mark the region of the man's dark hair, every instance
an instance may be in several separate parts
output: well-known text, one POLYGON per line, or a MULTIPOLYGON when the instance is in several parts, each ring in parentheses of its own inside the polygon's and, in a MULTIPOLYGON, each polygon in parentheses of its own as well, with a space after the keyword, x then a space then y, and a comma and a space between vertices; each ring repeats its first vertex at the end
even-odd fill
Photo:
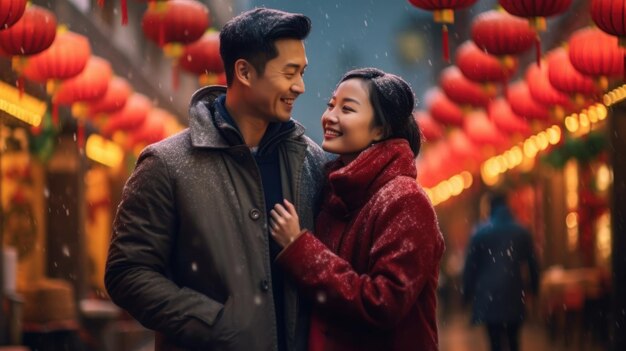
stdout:
POLYGON ((220 53, 224 64, 228 87, 232 83, 234 72, 234 64, 239 59, 244 59, 251 63, 259 75, 263 75, 266 63, 279 55, 274 44, 278 39, 293 39, 304 40, 309 34, 311 27, 311 20, 306 16, 273 9, 257 8, 234 17, 225 24, 220 33, 220 53))
POLYGON ((507 201, 507 195, 503 192, 498 191, 494 191, 489 195, 490 207, 490 211, 492 215, 497 209, 498 209, 502 207, 508 207, 507 201))
POLYGON ((421 134, 413 115, 413 111, 415 107, 415 96, 413 91, 409 84, 403 79, 397 75, 391 74, 375 68, 361 68, 347 72, 341 79, 339 84, 347 80, 356 78, 363 80, 369 91, 370 102, 374 110, 374 120, 375 126, 382 126, 384 139, 395 138, 401 138, 407 140, 415 157, 419 154, 421 143, 421 134))

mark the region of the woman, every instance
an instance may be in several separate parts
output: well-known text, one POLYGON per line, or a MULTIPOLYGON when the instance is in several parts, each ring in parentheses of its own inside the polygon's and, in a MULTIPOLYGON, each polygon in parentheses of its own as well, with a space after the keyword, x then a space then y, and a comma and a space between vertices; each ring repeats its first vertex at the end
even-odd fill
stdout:
POLYGON ((270 230, 276 241, 284 248, 276 261, 314 303, 310 328, 309 347, 311 351, 332 350, 438 350, 436 315, 436 290, 440 259, 445 247, 433 208, 425 193, 416 182, 415 158, 420 150, 420 134, 412 114, 415 104, 414 95, 409 85, 399 77, 371 68, 349 71, 340 81, 322 117, 324 133, 323 149, 340 156, 329 164, 321 211, 316 220, 316 233, 300 228, 296 208, 286 200, 271 211, 272 222, 270 230))

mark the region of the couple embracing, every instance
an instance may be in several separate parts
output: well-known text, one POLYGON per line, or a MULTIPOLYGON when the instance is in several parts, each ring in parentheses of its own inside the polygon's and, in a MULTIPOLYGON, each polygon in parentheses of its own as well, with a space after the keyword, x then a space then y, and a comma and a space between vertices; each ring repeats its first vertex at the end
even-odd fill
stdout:
POLYGON ((230 20, 220 32, 220 49, 227 76, 227 88, 207 86, 194 93, 189 110, 189 129, 144 149, 126 186, 116 215, 104 279, 111 299, 145 326, 156 331, 156 350, 292 351, 299 350, 437 350, 436 294, 439 266, 444 246, 433 207, 416 180, 415 158, 420 151, 420 133, 412 114, 415 104, 414 92, 402 78, 373 68, 355 69, 342 76, 320 120, 325 134, 321 148, 304 135, 304 128, 290 117, 295 100, 305 89, 303 77, 307 64, 304 42, 312 26, 307 16, 268 9, 253 9, 230 20), (338 156, 329 161, 329 153, 338 156))

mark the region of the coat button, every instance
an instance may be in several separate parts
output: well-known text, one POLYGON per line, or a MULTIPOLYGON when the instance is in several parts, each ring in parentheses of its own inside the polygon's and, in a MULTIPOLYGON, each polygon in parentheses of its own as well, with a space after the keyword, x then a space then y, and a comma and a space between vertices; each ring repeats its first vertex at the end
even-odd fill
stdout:
POLYGON ((260 287, 263 292, 265 292, 269 291, 269 284, 268 280, 265 280, 265 279, 260 282, 260 287))
POLYGON ((250 210, 249 215, 250 218, 255 221, 259 219, 261 215, 261 213, 258 209, 254 208, 255 209, 250 210))

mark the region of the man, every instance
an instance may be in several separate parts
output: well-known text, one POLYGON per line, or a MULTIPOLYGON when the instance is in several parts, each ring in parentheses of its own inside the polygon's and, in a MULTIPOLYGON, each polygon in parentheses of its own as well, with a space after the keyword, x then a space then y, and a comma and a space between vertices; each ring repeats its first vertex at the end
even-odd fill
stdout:
POLYGON ((495 193, 490 200, 490 216, 488 221, 479 225, 469 244, 463 275, 463 290, 465 302, 473 304, 472 322, 486 325, 488 335, 492 351, 507 349, 511 351, 519 351, 519 330, 525 314, 525 293, 538 293, 539 276, 532 238, 529 232, 517 223, 511 214, 504 195, 495 193), (523 266, 527 266, 530 280, 530 291, 524 291, 523 266), (503 340, 507 340, 508 348, 502 348, 503 340))
POLYGON ((299 303, 295 288, 273 264, 280 249, 269 237, 268 214, 274 204, 285 199, 298 203, 303 227, 313 228, 314 205, 323 177, 324 154, 319 147, 304 135, 304 128, 290 118, 295 99, 304 92, 303 74, 307 64, 303 41, 310 31, 310 21, 306 16, 269 9, 255 9, 235 17, 224 26, 220 34, 220 49, 226 72, 228 87, 204 87, 193 95, 190 107, 190 127, 183 132, 145 149, 125 187, 115 220, 105 275, 105 283, 112 300, 147 327, 157 331, 157 350, 168 350, 180 347, 191 350, 301 350, 306 348, 308 320, 299 303))

